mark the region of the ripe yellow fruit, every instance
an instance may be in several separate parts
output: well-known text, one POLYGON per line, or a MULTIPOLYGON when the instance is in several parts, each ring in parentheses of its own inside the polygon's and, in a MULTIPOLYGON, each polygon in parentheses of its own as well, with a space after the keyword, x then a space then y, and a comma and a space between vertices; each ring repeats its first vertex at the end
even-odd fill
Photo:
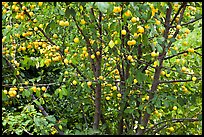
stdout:
POLYGON ((132 41, 128 41, 127 43, 129 46, 137 44, 136 43, 136 41, 134 40, 130 40, 132 41))
POLYGON ((33 12, 29 12, 29 15, 32 16, 35 14, 33 12))
POLYGON ((142 98, 142 101, 146 100, 144 99, 146 98, 142 98))
POLYGON ((192 81, 196 81, 198 79, 196 77, 192 77, 192 81))
POLYGON ((167 129, 171 132, 175 131, 174 130, 174 128, 172 127, 168 128, 167 129))
POLYGON ((113 12, 116 13, 123 11, 122 10, 122 8, 120 7, 114 7, 113 12))
POLYGON ((67 75, 68 75, 68 71, 65 71, 64 74, 67 75))
POLYGON ((126 30, 122 30, 121 33, 122 35, 126 35, 126 30))
POLYGON ((91 86, 92 84, 91 80, 90 82, 89 80, 87 83, 88 86, 91 86))
POLYGON ((191 31, 187 28, 185 31, 186 34, 189 34, 190 32, 191 31))
POLYGON ((117 90, 117 88, 118 87, 114 86, 112 88, 113 91, 117 90))
POLYGON ((64 62, 66 64, 70 63, 69 62, 65 57, 64 62))
POLYGON ((118 99, 119 98, 122 96, 119 92, 117 95, 118 99))
POLYGON ((23 91, 24 89, 25 88, 21 87, 20 86, 19 91, 23 91))
POLYGON ((154 113, 157 114, 158 114, 158 110, 155 110, 154 113))
POLYGON ((83 18, 80 23, 83 25, 87 23, 86 22, 83 18))
POLYGON ((68 53, 68 49, 67 48, 63 50, 65 51, 63 52, 68 53))
POLYGON ((169 39, 173 37, 174 36, 170 34, 169 36, 168 34, 168 37, 169 39))
POLYGON ((77 81, 75 80, 73 80, 72 84, 75 85, 77 85, 77 81))
POLYGON ((187 53, 183 53, 184 57, 185 56, 189 55, 187 53))
POLYGON ((74 42, 77 43, 79 42, 79 38, 75 37, 77 38, 74 38, 74 42))
POLYGON ((36 86, 33 86, 32 88, 33 92, 36 92, 37 89, 36 86))
POLYGON ((149 100, 149 96, 147 96, 144 98, 148 101, 149 100))
POLYGON ((194 49, 192 48, 188 48, 188 52, 194 53, 194 49))
POLYGON ((179 31, 181 29, 181 25, 177 25, 176 27, 179 31))
POLYGON ((132 60, 133 59, 131 55, 130 54, 127 58, 128 60, 132 60))
POLYGON ((18 71, 17 70, 16 75, 19 75, 21 73, 18 71))
POLYGON ((134 85, 135 84, 138 82, 137 79, 132 80, 134 81, 134 85))
POLYGON ((173 110, 177 110, 177 106, 175 106, 174 105, 173 110))
POLYGON ((156 22, 154 22, 158 25, 162 24, 161 23, 160 21, 156 19, 156 22))
POLYGON ((144 28, 141 26, 136 27, 138 28, 138 32, 140 33, 144 33, 144 28))
POLYGON ((34 19, 33 22, 36 23, 37 21, 37 19, 34 19))
POLYGON ((65 22, 61 20, 60 22, 59 20, 59 25, 61 26, 65 26, 65 22))
POLYGON ((64 24, 64 26, 69 26, 69 22, 67 21, 65 21, 64 24))
POLYGON ((8 94, 7 90, 3 90, 4 94, 8 94))
POLYGON ((98 52, 97 50, 96 55, 99 56, 100 54, 99 50, 98 52))
POLYGON ((188 69, 186 67, 182 67, 181 71, 184 72, 188 69))
POLYGON ((24 84, 27 85, 29 84, 29 81, 25 81, 24 84))
POLYGON ((134 38, 138 38, 139 35, 136 33, 134 33, 134 38))
POLYGON ((138 21, 138 18, 134 17, 132 17, 131 20, 132 23, 136 23, 134 22, 138 21))
POLYGON ((186 41, 185 40, 182 44, 182 45, 187 46, 188 45, 186 41))
POLYGON ((17 12, 19 11, 19 7, 15 7, 14 11, 15 9, 15 12, 17 12))
POLYGON ((8 93, 10 97, 15 97, 17 93, 15 90, 9 90, 9 91, 8 93))
POLYGON ((58 37, 56 33, 55 35, 54 33, 53 38, 57 39, 58 37))
POLYGON ((46 91, 46 87, 43 86, 41 89, 43 90, 41 91, 46 91))
POLYGON ((42 29, 43 28, 43 24, 40 24, 39 27, 40 28, 42 29))
POLYGON ((124 15, 128 17, 131 16, 131 12, 132 11, 128 10, 123 14, 126 14, 124 15))
POLYGON ((83 47, 82 49, 83 51, 87 51, 87 47, 83 47))
POLYGON ((42 6, 43 2, 38 2, 38 6, 42 6))
POLYGON ((165 76, 164 75, 166 74, 165 71, 161 71, 161 75, 165 76))
POLYGON ((24 6, 22 6, 22 10, 26 10, 28 9, 24 6))
POLYGON ((102 80, 103 80, 103 76, 99 76, 99 79, 102 80))
POLYGON ((95 55, 93 53, 91 56, 91 59, 94 59, 95 57, 95 55))
POLYGON ((181 39, 182 37, 179 35, 177 35, 177 39, 181 39))
POLYGON ((151 51, 151 56, 154 57, 158 56, 157 55, 157 52, 156 54, 154 50, 152 53, 151 51))
POLYGON ((171 75, 166 73, 166 77, 171 77, 169 76, 171 75))
POLYGON ((108 96, 107 95, 106 100, 110 100, 110 97, 108 96))

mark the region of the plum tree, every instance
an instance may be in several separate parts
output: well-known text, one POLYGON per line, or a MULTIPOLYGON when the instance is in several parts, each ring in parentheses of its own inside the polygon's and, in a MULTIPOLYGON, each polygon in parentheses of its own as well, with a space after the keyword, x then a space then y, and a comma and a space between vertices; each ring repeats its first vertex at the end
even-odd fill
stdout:
POLYGON ((2 82, 3 134, 21 134, 25 133, 38 135, 45 134, 118 134, 154 135, 185 134, 202 134, 202 108, 201 65, 202 57, 201 53, 202 45, 202 2, 196 2, 2 2, 2 82))

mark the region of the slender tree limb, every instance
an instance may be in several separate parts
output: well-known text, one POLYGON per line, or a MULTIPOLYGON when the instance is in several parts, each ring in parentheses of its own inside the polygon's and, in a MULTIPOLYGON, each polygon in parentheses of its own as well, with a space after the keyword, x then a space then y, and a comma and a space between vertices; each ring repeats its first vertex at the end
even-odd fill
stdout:
POLYGON ((79 31, 85 39, 87 45, 86 45, 88 50, 89 58, 91 65, 92 69, 94 73, 95 78, 97 78, 95 73, 96 71, 96 67, 93 59, 91 58, 92 52, 90 46, 91 48, 91 44, 89 40, 85 35, 82 30, 79 26, 74 16, 72 16, 75 23, 79 31))
MULTIPOLYGON (((179 119, 173 118, 175 119, 165 120, 158 123, 154 124, 154 126, 150 128, 145 130, 145 134, 146 133, 151 130, 154 130, 156 126, 157 127, 159 125, 163 124, 167 122, 171 122, 175 123, 178 122, 182 122, 186 121, 193 122, 199 121, 199 119, 195 118, 177 118, 179 119)), ((156 134, 158 132, 166 126, 168 125, 166 123, 165 125, 161 127, 156 130, 157 132, 154 133, 156 134)))
MULTIPOLYGON (((200 17, 196 19, 194 19, 186 23, 181 24, 181 26, 185 26, 189 24, 193 23, 203 18, 201 17, 203 16, 200 17)), ((176 25, 174 26, 170 26, 170 28, 172 28, 176 27, 176 25)))
MULTIPOLYGON (((155 69, 154 77, 150 91, 148 94, 150 98, 150 101, 154 96, 154 90, 155 92, 159 84, 159 82, 160 72, 163 64, 163 60, 166 54, 166 52, 165 48, 166 48, 164 44, 162 44, 163 52, 159 55, 158 60, 159 58, 159 67, 158 65, 155 69)), ((169 25, 172 11, 172 7, 170 3, 168 3, 169 7, 166 12, 165 27, 165 29, 164 36, 166 42, 167 40, 169 29, 169 25)), ((145 127, 144 129, 142 129, 139 127, 137 131, 136 135, 143 135, 150 117, 150 116, 151 115, 146 112, 144 112, 144 115, 142 119, 141 125, 145 127)))
MULTIPOLYGON (((186 51, 183 51, 171 56, 165 57, 164 60, 165 60, 175 57, 184 53, 188 53, 187 49, 186 51)), ((202 44, 201 46, 194 48, 194 50, 196 50, 202 48, 202 44)))
POLYGON ((199 53, 195 51, 193 52, 195 53, 202 57, 202 54, 199 53))
MULTIPOLYGON (((159 84, 169 83, 180 82, 190 82, 194 80, 190 79, 188 80, 176 80, 164 81, 160 81, 159 84)), ((196 79, 199 80, 201 80, 201 78, 196 79)))
POLYGON ((174 17, 171 22, 170 24, 171 26, 180 12, 184 5, 184 3, 182 3, 182 4, 179 8, 177 12, 174 16, 174 17))
POLYGON ((88 129, 88 125, 87 121, 84 110, 83 105, 82 103, 81 105, 82 113, 86 127, 86 129, 88 129))

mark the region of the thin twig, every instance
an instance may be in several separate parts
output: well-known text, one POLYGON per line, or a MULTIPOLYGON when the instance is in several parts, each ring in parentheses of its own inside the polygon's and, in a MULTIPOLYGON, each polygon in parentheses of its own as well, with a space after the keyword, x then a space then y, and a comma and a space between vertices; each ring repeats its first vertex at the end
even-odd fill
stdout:
MULTIPOLYGON (((176 80, 164 81, 160 81, 159 84, 168 83, 181 82, 190 82, 194 80, 190 79, 188 80, 176 80)), ((199 80, 201 80, 201 78, 196 79, 199 80)))

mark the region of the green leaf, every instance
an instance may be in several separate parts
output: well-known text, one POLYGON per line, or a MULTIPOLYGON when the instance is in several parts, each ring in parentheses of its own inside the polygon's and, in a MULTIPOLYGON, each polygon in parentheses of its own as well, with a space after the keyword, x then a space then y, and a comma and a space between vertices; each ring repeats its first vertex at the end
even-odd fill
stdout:
POLYGON ((37 90, 36 92, 36 96, 39 97, 40 97, 41 93, 40 95, 40 90, 37 90))
POLYGON ((68 90, 67 92, 66 88, 62 87, 62 94, 66 96, 68 95, 68 90))
POLYGON ((42 104, 38 101, 36 100, 32 101, 34 102, 39 106, 42 104))
POLYGON ((147 34, 143 34, 142 36, 142 40, 145 47, 146 46, 148 45, 148 40, 149 42, 147 34))
POLYGON ((174 38, 170 38, 170 40, 172 43, 176 41, 176 39, 174 38))
POLYGON ((40 67, 43 67, 44 65, 44 59, 41 59, 40 62, 40 67))
POLYGON ((104 50, 105 53, 108 52, 109 49, 108 45, 104 50))
POLYGON ((152 112, 150 108, 148 107, 147 106, 146 110, 148 114, 151 114, 152 112))
POLYGON ((68 18, 71 14, 71 16, 75 17, 76 13, 74 9, 73 8, 69 9, 69 7, 68 7, 65 12, 65 14, 68 18))
POLYGON ((34 115, 34 121, 36 126, 42 126, 40 123, 40 119, 35 117, 34 115))
POLYGON ((45 102, 43 98, 41 98, 39 99, 40 103, 41 104, 45 104, 45 102))
POLYGON ((60 91, 59 94, 59 99, 62 99, 63 95, 62 91, 60 91))
POLYGON ((101 12, 106 13, 109 7, 109 3, 105 2, 96 2, 96 5, 101 12))
POLYGON ((136 77, 137 81, 138 79, 138 83, 144 82, 143 81, 146 79, 146 75, 139 70, 136 70, 136 75, 135 73, 136 77))
POLYGON ((29 97, 31 94, 29 90, 24 90, 24 92, 23 92, 26 97, 29 97))
POLYGON ((12 83, 12 85, 15 85, 16 81, 16 79, 14 79, 12 83))
POLYGON ((108 45, 109 45, 110 48, 113 48, 115 44, 114 44, 113 40, 111 40, 108 45))
POLYGON ((138 109, 141 110, 145 107, 143 106, 145 105, 141 104, 138 109))
POLYGON ((50 115, 46 117, 45 118, 51 122, 55 123, 56 122, 56 118, 54 116, 50 115))
POLYGON ((198 120, 201 121, 202 121, 202 114, 198 115, 198 120))
POLYGON ((163 48, 158 44, 156 46, 158 52, 161 53, 163 52, 163 48))
POLYGON ((4 101, 8 100, 8 99, 7 95, 3 92, 2 93, 2 101, 4 101))
POLYGON ((164 101, 164 105, 165 107, 169 107, 169 101, 164 101))

